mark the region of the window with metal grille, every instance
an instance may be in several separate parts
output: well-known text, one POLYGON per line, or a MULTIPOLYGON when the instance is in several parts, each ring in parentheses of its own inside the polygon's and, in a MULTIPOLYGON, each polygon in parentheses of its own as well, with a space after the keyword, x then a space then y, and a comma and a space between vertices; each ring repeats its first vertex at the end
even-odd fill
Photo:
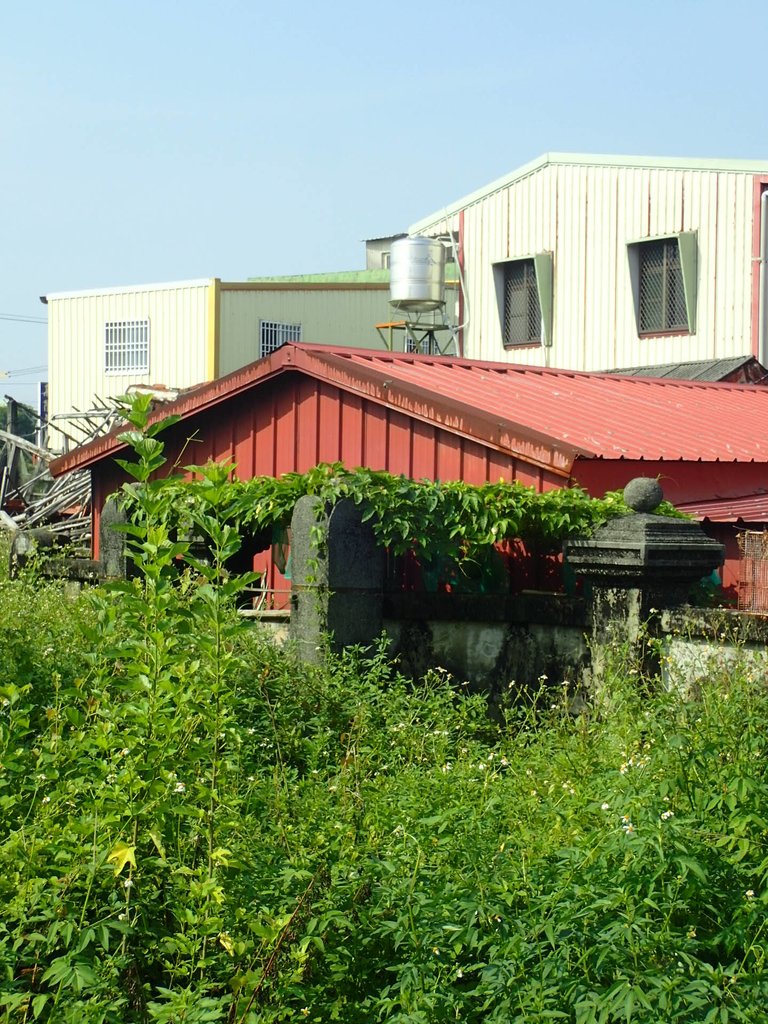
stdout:
POLYGON ((639 266, 639 334, 654 334, 672 331, 685 331, 689 330, 680 252, 677 237, 644 243, 638 246, 639 266))
POLYGON ((541 310, 537 286, 534 259, 525 259, 506 263, 501 265, 503 277, 502 284, 503 303, 502 310, 502 339, 505 346, 540 342, 542 333, 541 310))
POLYGON ((263 357, 278 349, 287 342, 296 341, 300 342, 302 337, 302 325, 274 321, 262 320, 260 324, 260 333, 259 356, 263 357))
POLYGON ((110 374, 140 374, 149 372, 149 354, 150 324, 149 320, 137 320, 133 321, 118 321, 105 323, 105 373, 110 374))
POLYGON ((739 567, 738 606, 741 611, 768 613, 768 531, 762 531, 746 531, 739 535, 738 539, 741 557, 739 567))

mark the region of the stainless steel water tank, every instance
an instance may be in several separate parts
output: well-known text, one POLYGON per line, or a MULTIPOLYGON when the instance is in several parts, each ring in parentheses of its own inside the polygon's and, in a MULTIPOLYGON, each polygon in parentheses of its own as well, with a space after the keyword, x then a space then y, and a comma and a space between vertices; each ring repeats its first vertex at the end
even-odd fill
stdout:
POLYGON ((445 248, 440 241, 420 236, 414 236, 397 240, 392 243, 390 257, 390 305, 403 311, 417 313, 432 311, 444 306, 445 248))

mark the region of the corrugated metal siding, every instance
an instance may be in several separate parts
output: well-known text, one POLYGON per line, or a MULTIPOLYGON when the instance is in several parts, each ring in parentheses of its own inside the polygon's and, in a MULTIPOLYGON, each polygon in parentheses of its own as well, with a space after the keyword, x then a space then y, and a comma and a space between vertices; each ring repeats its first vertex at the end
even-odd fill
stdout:
POLYGON ((727 499, 716 499, 685 503, 680 506, 682 510, 694 515, 701 519, 707 518, 719 522, 768 523, 768 493, 749 495, 727 499))
MULTIPOLYGON (((294 375, 318 382, 330 408, 339 411, 334 419, 302 392, 295 401, 302 410, 307 402, 314 413, 302 417, 297 452, 309 443, 314 461, 335 459, 341 443, 348 444, 360 425, 356 401, 366 402, 362 428, 376 443, 362 454, 379 466, 386 466, 393 439, 379 421, 400 415, 531 465, 567 479, 576 456, 597 460, 624 459, 767 464, 768 456, 765 424, 768 419, 768 390, 762 387, 593 374, 454 359, 287 344, 265 359, 189 393, 168 408, 188 421, 215 407, 223 412, 246 397, 268 424, 277 414, 265 399, 271 381, 294 375)), ((116 438, 107 436, 51 464, 55 474, 90 465, 115 451, 116 438)), ((274 472, 270 464, 256 472, 274 472)))
POLYGON ((90 408, 94 395, 105 397, 120 395, 132 383, 154 384, 161 383, 173 387, 187 387, 207 379, 208 310, 209 286, 203 282, 170 287, 89 293, 48 299, 50 414, 90 408), (142 374, 105 374, 104 369, 105 324, 111 321, 146 320, 150 321, 149 372, 142 374))
MULTIPOLYGON (((622 486, 636 475, 659 476, 669 500, 690 502, 763 491, 768 454, 764 425, 768 418, 768 391, 756 387, 625 378, 471 363, 467 361, 288 345, 263 361, 184 397, 172 408, 184 418, 166 433, 167 453, 172 464, 184 446, 183 465, 212 458, 234 460, 240 478, 306 470, 320 461, 342 461, 351 468, 359 464, 417 478, 460 479, 473 483, 515 479, 543 491, 574 479, 594 495, 622 486)), ((113 458, 116 442, 112 436, 52 465, 55 473, 94 461, 94 519, 98 528, 102 498, 120 484, 113 458)), ((272 588, 287 589, 273 565, 267 580, 272 588)), ((264 556, 257 567, 266 569, 270 560, 264 556)))
POLYGON ((545 166, 468 206, 464 212, 464 263, 472 318, 465 335, 465 355, 470 358, 511 361, 591 370, 643 364, 745 355, 751 351, 751 247, 753 178, 749 173, 666 168, 560 164, 545 166), (626 244, 682 231, 697 231, 698 251, 698 295, 696 334, 638 338, 626 244), (521 346, 504 351, 492 264, 544 251, 554 252, 554 344, 551 349, 521 346))
POLYGON ((446 429, 415 420, 411 416, 325 383, 297 374, 261 388, 257 402, 244 395, 217 413, 206 414, 194 423, 200 440, 189 450, 195 461, 207 458, 230 459, 237 464, 237 476, 245 480, 258 475, 277 475, 293 471, 304 472, 319 463, 341 461, 349 468, 364 466, 420 479, 461 479, 471 483, 523 477, 542 490, 562 483, 562 477, 525 463, 511 454, 499 452, 469 438, 458 437, 446 429))
MULTIPOLYGON (((304 472, 320 462, 342 462, 351 469, 361 465, 419 479, 464 480, 469 483, 517 479, 542 491, 561 485, 563 477, 467 438, 457 437, 448 430, 415 420, 410 416, 312 378, 295 374, 264 384, 256 400, 248 394, 235 397, 224 406, 208 410, 167 430, 164 435, 168 463, 173 464, 184 449, 183 462, 201 464, 210 459, 234 461, 240 480, 262 475, 277 476, 290 471, 304 472)), ((119 471, 111 459, 103 459, 94 469, 94 538, 98 538, 101 509, 106 496, 120 485, 119 471)), ((284 594, 290 588, 266 552, 255 559, 254 568, 267 574, 267 587, 284 594)))
POLYGON ((247 288, 233 289, 224 285, 221 292, 221 305, 219 369, 222 376, 259 358, 259 324, 261 319, 302 325, 302 341, 321 344, 369 347, 379 349, 384 347, 381 337, 375 329, 375 324, 391 319, 388 288, 342 288, 338 286, 325 288, 272 290, 247 288))

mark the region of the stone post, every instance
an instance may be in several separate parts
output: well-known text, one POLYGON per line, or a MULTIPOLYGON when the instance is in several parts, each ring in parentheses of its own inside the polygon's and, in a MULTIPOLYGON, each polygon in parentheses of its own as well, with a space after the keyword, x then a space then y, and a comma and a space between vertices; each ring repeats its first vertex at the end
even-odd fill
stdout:
POLYGON ((113 527, 127 523, 128 519, 125 510, 114 497, 109 497, 103 507, 100 522, 99 542, 100 560, 106 578, 125 579, 128 574, 128 561, 126 553, 126 533, 113 527))
POLYGON ((623 649, 629 663, 644 671, 653 670, 645 640, 645 625, 654 612, 684 604, 691 586, 723 563, 724 547, 707 537, 695 521, 652 514, 664 498, 662 490, 656 479, 636 478, 625 487, 624 499, 634 513, 610 521, 597 529, 590 539, 575 539, 565 544, 565 557, 574 571, 588 582, 590 591, 587 610, 591 633, 592 685, 598 688, 606 682, 611 657, 623 649))
POLYGON ((291 524, 291 564, 292 568, 291 637, 302 659, 315 664, 320 660, 325 632, 331 634, 333 646, 338 649, 355 644, 370 645, 382 631, 383 615, 384 550, 377 544, 370 524, 362 522, 360 508, 347 498, 328 508, 315 496, 304 496, 296 503, 291 524))

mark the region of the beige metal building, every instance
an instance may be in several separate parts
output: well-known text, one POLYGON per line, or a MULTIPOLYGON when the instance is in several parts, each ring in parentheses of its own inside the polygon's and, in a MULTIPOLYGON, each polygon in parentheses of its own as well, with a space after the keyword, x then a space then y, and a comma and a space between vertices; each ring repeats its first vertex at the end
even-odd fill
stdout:
POLYGON ((548 154, 410 226, 409 234, 436 235, 453 229, 459 236, 467 296, 458 317, 466 324, 461 337, 463 355, 473 358, 588 370, 754 355, 765 365, 768 355, 768 162, 548 154))
MULTIPOLYGON (((122 394, 132 385, 163 385, 175 390, 220 377, 268 353, 287 340, 327 344, 384 348, 384 339, 374 325, 390 318, 387 271, 343 273, 231 283, 217 278, 46 295, 48 309, 49 417, 92 408, 96 396, 104 399, 122 394)), ((62 434, 53 431, 48 442, 53 449, 67 447, 62 434)))

